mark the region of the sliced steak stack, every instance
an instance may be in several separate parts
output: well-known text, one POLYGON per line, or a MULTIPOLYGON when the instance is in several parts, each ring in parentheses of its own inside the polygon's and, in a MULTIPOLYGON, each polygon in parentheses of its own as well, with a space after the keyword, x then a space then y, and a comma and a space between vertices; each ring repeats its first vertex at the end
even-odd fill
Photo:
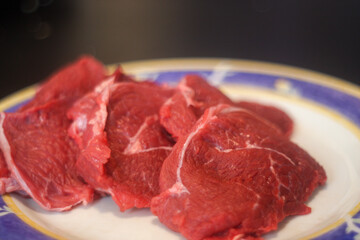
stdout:
POLYGON ((53 75, 41 85, 33 99, 14 113, 0 113, 0 194, 15 191, 29 195, 46 210, 65 211, 78 204, 92 202, 95 192, 110 195, 122 211, 135 207, 139 208, 150 207, 152 211, 166 226, 182 234, 190 240, 259 238, 263 234, 276 229, 279 222, 289 215, 307 214, 311 209, 304 204, 316 187, 325 183, 326 177, 324 170, 310 155, 289 140, 293 127, 293 122, 287 114, 276 108, 246 101, 234 102, 199 76, 191 75, 185 77, 175 89, 149 82, 137 82, 118 69, 112 76, 106 77, 102 64, 90 57, 84 57, 53 75))
POLYGON ((74 166, 79 152, 76 145, 67 134, 67 130, 71 123, 66 116, 66 112, 76 100, 92 89, 104 79, 104 69, 101 63, 90 57, 83 57, 75 63, 71 64, 53 75, 39 88, 34 98, 16 113, 1 113, 0 120, 0 146, 6 161, 7 166, 11 176, 15 179, 22 189, 45 209, 59 211, 67 210, 77 204, 91 202, 93 197, 93 190, 78 177, 74 166))
POLYGON ((67 115, 74 120, 68 133, 75 139, 82 151, 77 164, 77 169, 84 180, 97 190, 111 195, 114 200, 119 206, 121 211, 134 207, 140 208, 149 207, 152 197, 159 194, 159 188, 158 179, 163 160, 167 157, 172 148, 173 142, 159 123, 158 111, 162 104, 172 95, 173 91, 148 82, 137 83, 133 82, 114 83, 111 78, 97 87, 94 91, 77 102, 67 115))
POLYGON ((279 222, 289 215, 304 214, 309 213, 310 209, 304 203, 316 187, 325 183, 326 177, 324 170, 312 157, 282 134, 278 127, 261 117, 248 110, 228 105, 218 105, 207 109, 203 115, 191 129, 188 134, 180 136, 171 153, 164 162, 160 176, 160 186, 162 193, 152 200, 151 211, 167 226, 175 231, 182 233, 187 239, 195 240, 202 239, 236 239, 258 237, 265 233, 276 229, 279 222))

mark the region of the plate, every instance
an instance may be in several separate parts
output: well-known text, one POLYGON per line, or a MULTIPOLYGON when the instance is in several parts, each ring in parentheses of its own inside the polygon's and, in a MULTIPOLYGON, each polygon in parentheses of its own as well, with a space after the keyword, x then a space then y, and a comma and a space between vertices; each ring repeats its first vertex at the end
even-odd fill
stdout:
MULTIPOLYGON (((293 118, 295 125, 292 140, 306 150, 325 168, 328 178, 327 185, 316 190, 307 203, 313 209, 311 214, 286 218, 279 226, 278 230, 265 235, 265 239, 360 239, 360 91, 359 87, 332 77, 301 69, 280 65, 259 62, 221 59, 169 59, 161 60, 126 63, 122 65, 125 70, 140 79, 151 79, 157 82, 174 85, 186 74, 193 73, 202 75, 233 99, 251 100, 276 106, 284 110, 293 118)), ((0 239, 87 239, 156 239, 177 240, 184 239, 181 235, 165 228, 148 209, 133 209, 121 213, 109 196, 87 206, 80 206, 69 212, 59 213, 43 211, 33 200, 20 197, 14 193, 0 197, 0 239)), ((14 111, 34 95, 35 87, 30 87, 8 97, 0 102, 0 111, 14 111)), ((109 71, 113 70, 116 66, 109 66, 109 71)))

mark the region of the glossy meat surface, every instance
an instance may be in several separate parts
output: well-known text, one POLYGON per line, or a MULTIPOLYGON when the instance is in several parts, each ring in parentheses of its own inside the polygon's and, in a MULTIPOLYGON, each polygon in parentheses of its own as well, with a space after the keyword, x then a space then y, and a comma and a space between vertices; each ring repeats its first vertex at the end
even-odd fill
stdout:
POLYGON ((235 236, 242 237, 259 237, 263 234, 277 228, 277 224, 285 217, 289 215, 307 214, 311 211, 304 203, 317 186, 325 183, 326 175, 323 168, 308 154, 298 146, 290 141, 272 124, 250 111, 228 105, 218 105, 208 109, 187 135, 180 137, 169 156, 164 162, 160 176, 160 185, 162 193, 152 200, 151 209, 153 213, 159 217, 160 221, 170 228, 181 233, 188 239, 194 240, 201 239, 231 239, 235 236))

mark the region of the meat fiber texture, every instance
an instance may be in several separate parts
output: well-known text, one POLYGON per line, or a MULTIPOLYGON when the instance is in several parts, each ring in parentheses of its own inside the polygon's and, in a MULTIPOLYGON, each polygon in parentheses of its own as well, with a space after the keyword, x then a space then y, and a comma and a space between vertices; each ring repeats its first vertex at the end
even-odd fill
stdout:
POLYGON ((0 114, 0 194, 13 191, 24 192, 47 210, 65 211, 78 204, 92 202, 95 191, 111 195, 122 211, 132 208, 151 207, 152 212, 167 226, 191 240, 209 239, 256 239, 265 233, 276 229, 279 222, 289 215, 307 214, 312 210, 304 204, 316 187, 325 183, 326 175, 322 167, 307 153, 289 140, 293 127, 293 122, 287 114, 274 107, 251 102, 234 102, 199 76, 191 75, 185 77, 175 90, 149 82, 136 82, 119 69, 111 76, 105 78, 105 71, 101 63, 90 57, 84 57, 53 75, 40 86, 34 98, 17 112, 0 114))
POLYGON ((259 115, 273 124, 280 128, 284 135, 288 137, 291 135, 293 128, 293 122, 289 116, 284 112, 277 108, 270 106, 263 105, 258 103, 243 101, 235 103, 231 100, 218 89, 212 86, 203 78, 197 75, 188 75, 183 78, 178 85, 175 94, 160 108, 160 122, 172 136, 176 139, 183 135, 187 134, 195 123, 202 115, 207 108, 221 103, 238 106, 245 108, 259 115))
POLYGON ((98 191, 110 194, 122 211, 134 207, 140 208, 149 207, 152 197, 160 193, 158 181, 161 167, 164 159, 168 156, 172 148, 173 142, 171 138, 161 126, 159 121, 158 112, 161 106, 173 93, 172 89, 165 88, 149 82, 129 82, 117 83, 111 78, 98 86, 94 91, 78 101, 68 113, 69 118, 74 120, 69 130, 69 135, 74 138, 81 150, 81 154, 76 166, 82 178, 98 191))
POLYGON ((0 195, 3 194, 15 191, 20 191, 21 189, 20 185, 17 183, 16 179, 12 177, 10 172, 7 167, 6 162, 6 161, 2 152, 1 150, 0 152, 0 195))
POLYGON ((282 132, 286 137, 290 137, 292 133, 293 129, 293 122, 289 116, 284 112, 276 107, 263 105, 258 103, 246 101, 240 101, 235 103, 235 107, 236 106, 247 109, 255 113, 269 121, 279 127, 282 132))
MULTIPOLYGON (((93 194, 93 189, 83 182, 76 173, 75 164, 79 151, 77 146, 67 134, 67 130, 71 123, 66 116, 66 112, 72 104, 104 79, 105 73, 103 65, 91 57, 82 57, 77 61, 67 66, 53 75, 42 84, 32 100, 15 113, 1 113, 0 120, 0 147, 3 153, 10 176, 16 180, 23 190, 44 208, 48 210, 61 211, 67 210, 76 204, 92 202, 93 194)), ((7 193, 12 190, 5 187, 7 193)))
POLYGON ((173 230, 181 233, 188 239, 192 240, 209 239, 225 239, 258 238, 263 234, 276 229, 279 222, 289 215, 308 214, 311 210, 304 203, 317 186, 325 183, 326 175, 323 168, 306 152, 288 139, 278 127, 256 114, 243 108, 220 104, 207 109, 203 115, 190 130, 188 134, 180 136, 171 153, 164 162, 161 170, 160 181, 161 194, 153 199, 151 205, 152 212, 159 217, 160 221, 173 230))

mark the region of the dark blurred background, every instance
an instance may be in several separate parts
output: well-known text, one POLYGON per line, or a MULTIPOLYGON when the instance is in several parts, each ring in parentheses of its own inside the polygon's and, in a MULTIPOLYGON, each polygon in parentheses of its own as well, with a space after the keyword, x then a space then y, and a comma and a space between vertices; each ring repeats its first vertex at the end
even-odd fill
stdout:
POLYGON ((130 0, 0 0, 0 71, 1 75, 0 98, 43 79, 58 67, 76 58, 82 54, 90 54, 107 64, 128 61, 159 58, 188 57, 218 57, 257 60, 286 64, 309 69, 339 77, 360 85, 360 1, 306 0, 234 0, 230 1, 210 0, 156 0, 150 1, 130 0))

